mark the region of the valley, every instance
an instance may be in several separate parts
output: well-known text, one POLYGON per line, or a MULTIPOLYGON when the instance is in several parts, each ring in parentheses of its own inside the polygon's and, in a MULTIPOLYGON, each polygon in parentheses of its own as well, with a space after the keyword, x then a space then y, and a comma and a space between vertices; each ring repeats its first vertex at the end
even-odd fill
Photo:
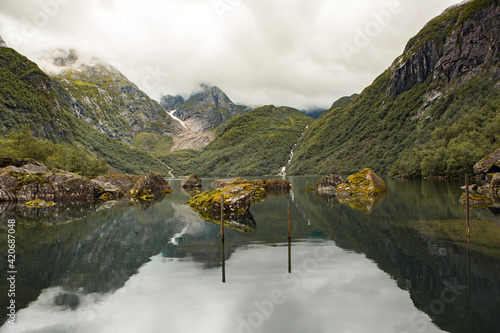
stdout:
POLYGON ((338 99, 327 111, 313 110, 314 119, 288 107, 263 106, 255 108, 236 104, 218 87, 202 84, 186 98, 178 95, 163 95, 157 103, 114 67, 96 58, 83 57, 74 49, 58 49, 46 53, 42 56, 51 63, 48 75, 33 62, 4 45, 0 48, 3 88, 0 109, 1 126, 0 135, 6 137, 27 124, 35 137, 70 146, 81 144, 86 154, 105 159, 109 166, 122 172, 139 173, 151 169, 167 176, 172 169, 176 176, 198 173, 202 176, 258 175, 290 175, 348 173, 367 167, 379 173, 410 177, 425 177, 434 176, 455 177, 472 170, 473 163, 500 146, 500 77, 499 52, 500 46, 499 7, 497 1, 478 0, 453 6, 431 21, 408 42, 403 54, 394 60, 393 64, 360 93, 338 99))

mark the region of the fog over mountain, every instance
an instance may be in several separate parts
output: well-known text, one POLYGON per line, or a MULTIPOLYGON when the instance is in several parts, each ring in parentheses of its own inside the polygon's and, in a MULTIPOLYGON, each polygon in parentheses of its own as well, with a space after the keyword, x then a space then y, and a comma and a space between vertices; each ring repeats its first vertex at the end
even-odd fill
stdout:
POLYGON ((166 1, 156 0, 137 1, 127 0, 18 0, 0 2, 0 34, 8 45, 31 58, 43 50, 57 48, 74 48, 83 53, 100 58, 117 68, 153 98, 158 100, 165 94, 188 96, 201 82, 220 87, 234 102, 249 105, 287 105, 303 109, 317 107, 328 108, 336 99, 362 90, 401 53, 408 39, 417 33, 425 23, 459 0, 424 0, 420 1, 400 0, 358 0, 354 1, 328 0, 267 1, 263 0, 166 1))

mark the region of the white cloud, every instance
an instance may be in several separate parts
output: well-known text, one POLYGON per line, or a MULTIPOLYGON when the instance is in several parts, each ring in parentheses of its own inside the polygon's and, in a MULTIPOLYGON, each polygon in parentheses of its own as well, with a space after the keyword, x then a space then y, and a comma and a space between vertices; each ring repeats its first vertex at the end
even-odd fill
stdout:
POLYGON ((187 95, 200 81, 216 85, 226 92, 233 101, 252 105, 263 104, 287 105, 297 107, 320 106, 327 107, 339 97, 361 91, 402 52, 406 42, 421 29, 423 25, 458 0, 424 0, 420 1, 400 0, 350 0, 215 0, 211 1, 187 0, 119 0, 17 0, 0 2, 0 34, 8 44, 29 57, 43 49, 58 47, 74 48, 101 58, 119 69, 155 99, 166 93, 187 95))

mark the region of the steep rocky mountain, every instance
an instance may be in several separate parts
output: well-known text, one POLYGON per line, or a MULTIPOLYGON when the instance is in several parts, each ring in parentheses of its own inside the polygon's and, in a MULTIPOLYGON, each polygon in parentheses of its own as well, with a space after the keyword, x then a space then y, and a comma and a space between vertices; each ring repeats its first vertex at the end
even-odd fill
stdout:
POLYGON ((293 108, 283 107, 276 107, 271 105, 255 109, 236 117, 227 123, 213 142, 212 142, 200 152, 188 151, 177 151, 166 154, 161 158, 164 162, 172 167, 175 175, 195 173, 201 176, 234 176, 275 175, 280 174, 290 157, 290 153, 306 128, 314 119, 293 108))
MULTIPOLYGON (((71 105, 72 95, 68 95, 71 91, 69 85, 66 90, 59 80, 52 78, 42 71, 36 64, 9 47, 0 47, 0 137, 7 137, 14 132, 19 132, 24 125, 29 125, 30 130, 36 137, 49 140, 55 143, 60 144, 79 152, 105 159, 108 164, 124 172, 131 173, 146 173, 150 170, 154 170, 164 175, 168 175, 170 169, 165 164, 147 152, 140 149, 135 149, 131 146, 114 139, 102 133, 86 122, 79 119, 73 114, 74 104, 71 105)), ((8 155, 9 151, 1 150, 2 155, 8 155)))
POLYGON ((211 87, 201 83, 200 90, 192 94, 186 101, 180 96, 174 96, 168 95, 161 98, 160 104, 168 111, 176 110, 175 115, 180 119, 185 122, 188 127, 192 126, 194 130, 212 130, 216 128, 220 125, 226 123, 236 116, 242 114, 250 109, 246 106, 234 104, 222 90, 214 86, 211 87))
POLYGON ((61 69, 54 77, 65 91, 68 98, 67 101, 71 106, 72 111, 76 117, 91 125, 96 129, 109 136, 127 143, 133 143, 134 138, 139 134, 144 132, 162 135, 171 135, 180 132, 180 127, 165 111, 159 104, 142 91, 115 68, 96 59, 91 59, 90 64, 81 59, 75 50, 57 50, 52 58, 53 64, 61 69))
POLYGON ((296 174, 313 173, 352 172, 368 166, 376 171, 413 176, 456 176, 471 171, 475 161, 500 146, 500 63, 499 59, 500 41, 500 9, 497 0, 474 0, 453 6, 431 21, 414 37, 408 42, 402 55, 368 87, 360 95, 338 101, 317 121, 311 125, 298 145, 289 171, 296 174))
POLYGON ((174 142, 171 148, 172 151, 183 149, 192 149, 201 150, 216 138, 214 130, 220 126, 226 124, 235 117, 249 110, 246 106, 234 104, 222 90, 216 87, 212 87, 202 84, 199 91, 194 93, 186 100, 181 96, 166 95, 161 98, 160 104, 164 108, 174 117, 183 123, 183 131, 174 138, 174 142))
POLYGON ((0 47, 7 47, 7 44, 6 43, 0 35, 0 47))

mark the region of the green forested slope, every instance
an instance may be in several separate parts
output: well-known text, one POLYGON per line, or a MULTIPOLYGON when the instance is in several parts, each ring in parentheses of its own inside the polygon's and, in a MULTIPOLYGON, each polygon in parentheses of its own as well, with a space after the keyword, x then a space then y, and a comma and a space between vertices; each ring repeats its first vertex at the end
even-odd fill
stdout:
MULTIPOLYGON (((0 137, 9 138, 10 133, 19 132, 26 124, 35 136, 42 139, 48 139, 54 143, 61 144, 69 149, 76 148, 84 156, 92 156, 105 159, 107 163, 124 172, 133 173, 144 173, 152 169, 163 174, 168 174, 168 167, 161 161, 144 151, 120 142, 96 130, 86 123, 76 118, 72 113, 65 90, 38 68, 38 66, 14 50, 3 46, 0 50, 0 137)), ((9 155, 5 146, 0 149, 1 156, 9 155)))
POLYGON ((336 103, 317 121, 311 125, 298 145, 289 172, 293 174, 304 174, 349 173, 368 167, 377 172, 416 176, 457 176, 471 171, 475 162, 500 146, 500 63, 498 54, 500 47, 500 29, 498 0, 477 0, 451 8, 430 22, 408 43, 404 53, 363 92, 348 103, 336 103))
POLYGON ((248 176, 255 175, 278 174, 280 170, 286 163, 288 155, 304 130, 314 120, 295 109, 285 107, 265 106, 236 117, 228 123, 218 137, 201 152, 189 151, 178 151, 163 156, 162 160, 174 168, 174 174, 184 174, 192 172, 205 176, 235 176, 239 175, 248 176))

